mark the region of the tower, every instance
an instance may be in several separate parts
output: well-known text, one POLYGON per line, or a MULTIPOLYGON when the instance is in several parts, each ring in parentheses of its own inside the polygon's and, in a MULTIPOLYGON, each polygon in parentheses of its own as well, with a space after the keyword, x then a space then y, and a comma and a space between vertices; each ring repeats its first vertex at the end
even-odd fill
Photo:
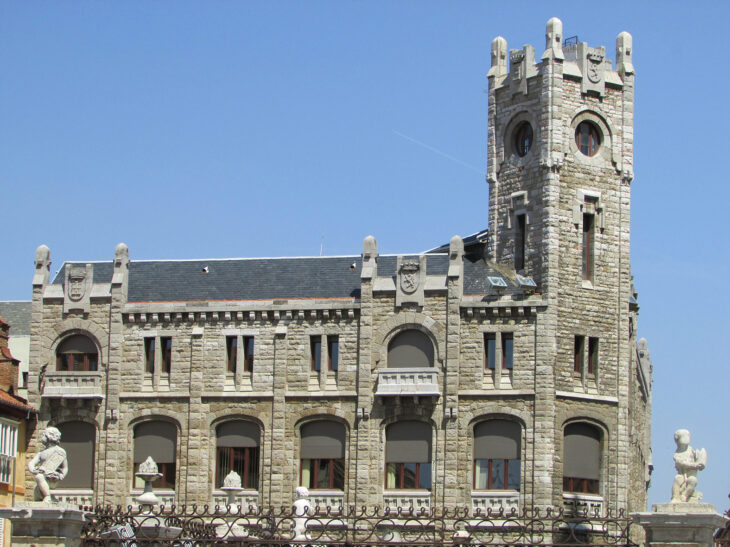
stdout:
POLYGON ((536 415, 546 417, 535 422, 536 436, 556 448, 535 459, 536 468, 552 475, 552 492, 537 492, 537 497, 559 498, 560 478, 555 461, 561 459, 562 434, 568 425, 559 419, 566 404, 582 401, 584 415, 598 424, 611 424, 602 432, 602 452, 607 459, 601 480, 602 494, 625 506, 630 505, 629 494, 617 477, 629 472, 629 398, 633 353, 630 301, 632 294, 630 262, 630 186, 633 176, 633 118, 634 76, 631 35, 624 31, 617 36, 615 70, 603 47, 591 47, 574 39, 563 40, 562 22, 554 17, 547 22, 545 50, 537 61, 532 45, 508 51, 506 39, 498 37, 492 42, 489 74, 488 171, 490 214, 489 226, 491 258, 535 279, 548 306, 545 318, 542 357, 536 364, 537 389, 536 415), (596 404, 604 393, 610 405, 596 404))

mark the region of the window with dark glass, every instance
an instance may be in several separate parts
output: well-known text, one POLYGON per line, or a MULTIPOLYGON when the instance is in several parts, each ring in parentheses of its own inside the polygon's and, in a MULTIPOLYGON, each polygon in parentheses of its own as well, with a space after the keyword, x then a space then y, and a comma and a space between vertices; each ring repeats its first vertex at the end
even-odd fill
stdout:
POLYGON ((575 134, 576 144, 582 154, 588 156, 594 156, 598 151, 600 144, 600 134, 597 127, 592 123, 588 121, 583 121, 577 126, 575 134))
POLYGON ((515 150, 518 156, 523 157, 528 153, 532 146, 533 138, 533 131, 531 125, 525 121, 519 124, 516 129, 514 135, 514 142, 515 150))
POLYGON ((135 473, 139 470, 139 465, 151 456, 158 466, 158 472, 162 474, 161 478, 151 484, 154 488, 167 489, 174 489, 176 476, 176 457, 177 429, 175 425, 169 422, 157 420, 142 423, 135 426, 133 436, 133 483, 135 488, 144 488, 144 481, 136 477, 135 473))
POLYGON ((494 419, 477 424, 474 429, 474 447, 473 488, 477 490, 507 489, 520 491, 521 445, 521 427, 518 423, 501 419, 494 419))
POLYGON ((408 421, 402 421, 389 425, 386 430, 386 467, 385 471, 386 479, 385 489, 431 489, 432 479, 431 449, 432 437, 432 429, 430 425, 424 422, 408 421))
POLYGON ((150 337, 144 339, 145 361, 145 371, 148 373, 153 373, 155 368, 155 354, 156 338, 150 337))
POLYGON ((485 368, 491 370, 495 370, 496 342, 496 337, 495 333, 484 333, 484 344, 485 368))
POLYGON ((593 265, 594 243, 594 215, 589 213, 584 213, 583 218, 583 229, 582 252, 582 276, 584 280, 593 280, 593 265))
POLYGON ((162 350, 161 359, 161 368, 163 373, 169 374, 171 371, 172 339, 169 337, 161 337, 160 340, 161 352, 162 350))
POLYGON ((592 494, 598 494, 600 490, 600 455, 601 435, 600 430, 590 424, 582 423, 574 423, 566 426, 564 431, 563 462, 563 490, 566 492, 592 494))
POLYGON ((94 343, 87 337, 83 335, 72 335, 63 340, 59 345, 56 351, 56 369, 59 371, 96 371, 98 368, 98 352, 94 343))
POLYGON ((311 370, 319 372, 321 369, 321 336, 317 335, 313 336, 310 336, 310 350, 311 366, 311 370))
POLYGON ((515 218, 515 265, 515 270, 524 270, 525 266, 526 231, 526 214, 518 214, 515 218))
POLYGON ((241 477, 241 484, 243 488, 258 489, 259 473, 259 461, 260 429, 255 423, 239 420, 235 420, 222 423, 216 427, 216 488, 222 488, 225 477, 233 470, 241 477))
POLYGON ((244 362, 244 372, 253 372, 254 356, 254 337, 250 336, 243 336, 244 362))
POLYGON ((313 489, 329 489, 344 490, 345 460, 345 429, 342 424, 327 420, 322 420, 305 424, 301 427, 301 448, 300 485, 313 489))
POLYGON ((66 489, 80 489, 89 490, 93 489, 96 428, 94 424, 76 421, 62 423, 57 426, 61 434, 60 446, 66 451, 68 463, 68 472, 66 476, 59 484, 59 488, 66 489))
POLYGON ((394 337, 389 344, 388 349, 388 368, 421 368, 432 367, 434 362, 434 347, 429 337, 424 333, 418 330, 410 329, 401 332, 394 337))
POLYGON ((584 353, 585 337, 581 335, 576 335, 574 339, 574 372, 581 373, 583 365, 584 353))
POLYGON ((238 338, 239 336, 227 336, 226 339, 227 361, 227 371, 235 374, 237 367, 238 338))
POLYGON ((337 336, 327 336, 328 352, 328 370, 336 372, 338 370, 339 354, 339 340, 337 336))
POLYGON ((590 337, 589 340, 587 370, 587 374, 595 374, 597 367, 598 363, 598 359, 599 339, 594 337, 590 337))
POLYGON ((513 368, 514 340, 513 333, 501 333, 502 351, 502 370, 512 370, 513 368))

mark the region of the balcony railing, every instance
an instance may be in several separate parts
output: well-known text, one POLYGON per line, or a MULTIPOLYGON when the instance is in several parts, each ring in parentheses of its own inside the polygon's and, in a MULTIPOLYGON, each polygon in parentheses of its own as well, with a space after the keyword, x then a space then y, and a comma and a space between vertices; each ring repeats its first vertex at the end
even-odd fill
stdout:
POLYGON ((438 371, 434 368, 400 368, 398 369, 384 369, 379 371, 378 384, 376 394, 378 396, 396 396, 405 395, 428 396, 439 396, 438 375, 438 371))
POLYGON ((501 509, 505 513, 510 513, 512 510, 519 511, 520 500, 520 496, 519 492, 513 491, 473 491, 471 495, 472 505, 472 511, 480 510, 481 513, 486 513, 490 510, 494 513, 501 509))
POLYGON ((90 507, 94 506, 93 501, 94 492, 90 489, 55 489, 51 491, 52 497, 60 502, 78 506, 85 506, 90 507))
MULTIPOLYGON (((240 506, 242 511, 248 511, 251 506, 255 509, 259 507, 259 503, 258 492, 255 490, 243 490, 236 498, 236 503, 240 506)), ((224 508, 228 505, 228 497, 222 490, 213 490, 213 506, 224 508)))
POLYGON ((319 507, 320 512, 326 512, 329 506, 331 512, 339 512, 343 511, 344 505, 344 492, 337 490, 309 490, 309 496, 310 502, 313 507, 319 507))
POLYGON ((92 398, 103 399, 102 380, 103 376, 103 372, 62 371, 55 371, 51 372, 47 372, 44 378, 44 383, 42 396, 48 398, 92 398))
POLYGON ((431 495, 430 491, 395 491, 393 490, 384 492, 383 501, 384 507, 392 512, 398 511, 399 507, 402 513, 406 513, 412 511, 413 515, 419 513, 422 509, 427 512, 430 510, 431 502, 431 495))
POLYGON ((563 506, 564 512, 567 516, 582 515, 595 516, 602 517, 604 513, 603 497, 597 495, 570 493, 563 492, 563 506))

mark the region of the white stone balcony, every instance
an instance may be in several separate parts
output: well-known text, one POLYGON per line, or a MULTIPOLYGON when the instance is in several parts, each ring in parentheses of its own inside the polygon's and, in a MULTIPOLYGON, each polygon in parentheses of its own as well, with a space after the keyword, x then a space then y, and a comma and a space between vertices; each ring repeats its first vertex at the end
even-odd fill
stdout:
POLYGON ((61 502, 77 506, 82 506, 93 507, 93 498, 94 494, 93 490, 88 489, 54 489, 51 491, 52 497, 61 502))
POLYGON ((572 493, 563 492, 563 505, 564 513, 569 516, 574 515, 582 515, 603 517, 604 513, 604 506, 603 497, 596 495, 572 493))
POLYGON ((344 492, 340 490, 309 490, 309 497, 312 507, 318 507, 320 513, 326 513, 329 506, 331 513, 342 512, 344 507, 344 492))
POLYGON ((54 371, 45 373, 42 396, 48 398, 82 399, 87 398, 103 399, 104 395, 102 385, 103 373, 99 371, 88 372, 84 371, 54 371))
POLYGON ((422 509, 426 512, 430 511, 431 492, 424 490, 391 490, 384 493, 383 498, 384 509, 388 509, 392 512, 396 512, 400 508, 402 514, 406 514, 412 511, 412 514, 418 514, 422 509))
POLYGON ((387 368, 379 370, 376 396, 439 396, 438 371, 434 368, 387 368))
MULTIPOLYGON (((258 491, 251 489, 253 490, 243 490, 235 499, 237 504, 241 506, 241 512, 245 513, 249 512, 249 507, 258 508, 259 502, 258 491)), ((228 497, 222 490, 213 490, 213 507, 217 506, 221 508, 226 508, 228 503, 228 497)))
POLYGON ((472 491, 471 497, 472 509, 475 513, 478 509, 483 514, 487 514, 488 510, 493 514, 498 513, 501 509, 504 514, 510 514, 514 508, 514 512, 519 512, 520 506, 520 495, 518 491, 500 490, 491 490, 489 491, 472 491))

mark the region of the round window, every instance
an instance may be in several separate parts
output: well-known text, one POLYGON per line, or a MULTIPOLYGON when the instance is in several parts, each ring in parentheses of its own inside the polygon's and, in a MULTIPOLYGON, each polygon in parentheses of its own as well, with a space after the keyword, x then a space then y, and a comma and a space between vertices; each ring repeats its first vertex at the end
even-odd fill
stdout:
POLYGON ((532 146, 533 138, 533 131, 531 125, 526 121, 519 124, 514 133, 514 144, 515 150, 518 156, 523 157, 529 152, 532 146))
POLYGON ((601 143, 600 133, 596 125, 588 121, 583 121, 576 128, 575 136, 576 144, 581 153, 587 156, 593 156, 597 153, 601 143))

